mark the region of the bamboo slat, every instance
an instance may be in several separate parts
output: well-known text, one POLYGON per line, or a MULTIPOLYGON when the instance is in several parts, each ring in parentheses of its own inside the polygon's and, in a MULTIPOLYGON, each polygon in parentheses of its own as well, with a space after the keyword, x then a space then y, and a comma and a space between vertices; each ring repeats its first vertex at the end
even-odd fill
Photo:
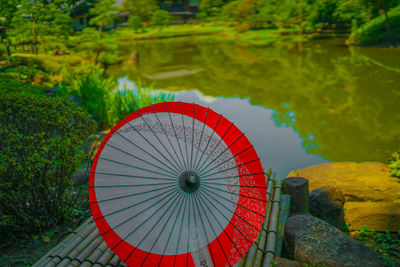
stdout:
MULTIPOLYGON (((105 250, 109 249, 107 245, 104 241, 101 240, 102 242, 92 253, 87 259, 87 261, 80 265, 82 266, 79 267, 89 267, 93 265, 90 263, 94 263, 107 251, 105 250)), ((97 239, 101 239, 100 235, 97 239)))
POLYGON ((265 252, 264 262, 263 266, 271 266, 273 260, 275 256, 276 238, 276 233, 277 229, 279 212, 279 208, 281 189, 281 181, 279 181, 281 180, 275 181, 275 187, 271 213, 271 217, 269 226, 268 230, 267 241, 265 252))
POLYGON ((279 257, 282 256, 282 249, 284 233, 284 230, 286 222, 290 214, 290 195, 284 194, 282 194, 281 197, 280 209, 279 214, 279 219, 277 233, 277 239, 276 243, 275 256, 279 257))
POLYGON ((76 245, 72 246, 71 244, 70 253, 69 252, 67 256, 65 256, 61 262, 56 266, 61 267, 63 267, 68 265, 71 261, 72 260, 76 258, 82 250, 86 248, 99 234, 98 233, 97 228, 94 228, 91 233, 84 238, 76 247, 76 245))
POLYGON ((66 237, 54 248, 47 253, 35 263, 32 267, 39 267, 46 266, 50 263, 54 256, 58 255, 59 252, 63 250, 76 234, 83 230, 86 227, 88 227, 88 223, 91 219, 90 217, 90 219, 83 223, 70 234, 66 237))
POLYGON ((271 199, 272 198, 274 193, 275 193, 274 187, 275 179, 269 179, 268 183, 267 184, 267 192, 269 191, 269 194, 267 193, 267 203, 265 219, 264 220, 262 229, 260 233, 261 235, 259 245, 256 254, 255 263, 254 261, 254 266, 261 266, 261 265, 263 258, 265 249, 265 245, 267 237, 268 229, 270 223, 271 213, 272 204, 271 199))

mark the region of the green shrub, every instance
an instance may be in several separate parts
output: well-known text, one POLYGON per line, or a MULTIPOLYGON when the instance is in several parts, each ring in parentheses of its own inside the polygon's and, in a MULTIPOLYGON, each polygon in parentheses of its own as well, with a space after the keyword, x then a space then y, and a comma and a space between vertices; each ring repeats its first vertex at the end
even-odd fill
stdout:
POLYGON ((0 234, 10 233, 18 231, 41 231, 51 226, 62 223, 70 218, 74 211, 75 200, 70 179, 71 174, 89 160, 87 151, 91 146, 95 125, 89 118, 88 114, 74 104, 55 98, 25 94, 0 94, 0 101, 0 234))
POLYGON ((400 149, 398 152, 394 152, 392 155, 392 159, 390 161, 388 166, 391 170, 391 175, 400 178, 400 149))
POLYGON ((127 22, 127 27, 131 28, 132 29, 136 32, 137 32, 142 29, 143 29, 142 22, 140 17, 136 15, 132 15, 134 16, 130 16, 127 22))
POLYGON ((383 43, 390 43, 394 44, 400 40, 400 6, 393 8, 388 12, 388 15, 391 29, 388 33, 386 26, 385 16, 382 15, 368 22, 359 28, 351 34, 349 39, 350 43, 361 45, 367 45, 383 43))
POLYGON ((0 94, 7 93, 27 93, 41 95, 45 93, 49 88, 45 87, 46 86, 33 85, 27 82, 22 82, 16 79, 8 77, 7 77, 3 75, 1 76, 0 77, 0 94))
POLYGON ((170 25, 172 18, 168 11, 164 10, 158 10, 154 12, 151 18, 150 25, 159 27, 160 32, 163 28, 164 27, 170 25))

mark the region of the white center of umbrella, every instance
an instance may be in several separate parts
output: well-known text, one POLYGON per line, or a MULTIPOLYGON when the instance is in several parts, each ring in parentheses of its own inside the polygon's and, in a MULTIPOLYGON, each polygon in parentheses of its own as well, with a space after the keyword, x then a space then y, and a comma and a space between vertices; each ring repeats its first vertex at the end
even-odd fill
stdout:
POLYGON ((185 192, 190 193, 197 191, 200 186, 200 180, 198 176, 195 172, 191 171, 185 171, 178 177, 178 181, 181 189, 185 192))

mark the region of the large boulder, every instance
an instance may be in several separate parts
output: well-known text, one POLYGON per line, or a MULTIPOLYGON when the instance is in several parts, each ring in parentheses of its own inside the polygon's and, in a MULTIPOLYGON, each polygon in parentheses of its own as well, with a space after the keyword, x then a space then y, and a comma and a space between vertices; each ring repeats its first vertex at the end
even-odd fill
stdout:
POLYGON ((345 201, 343 193, 336 187, 332 186, 324 186, 310 192, 310 213, 314 216, 319 218, 342 230, 345 226, 344 219, 344 205, 345 201))
POLYGON ((346 202, 344 208, 345 206, 345 220, 348 224, 350 230, 361 230, 365 224, 369 230, 382 231, 388 230, 392 232, 397 232, 400 228, 400 203, 388 202, 346 202))
POLYGON ((289 218, 286 224, 284 242, 285 254, 288 258, 293 259, 303 264, 324 264, 331 267, 379 267, 384 266, 375 253, 370 249, 326 222, 311 215, 307 214, 299 214, 289 218))
POLYGON ((299 176, 307 178, 309 181, 309 187, 311 191, 326 185, 336 186, 342 191, 345 197, 346 201, 354 201, 358 202, 371 201, 394 201, 400 199, 400 179, 390 176, 390 173, 385 164, 378 162, 366 162, 362 163, 344 162, 340 162, 338 163, 329 163, 312 166, 302 169, 293 171, 287 176, 299 176))

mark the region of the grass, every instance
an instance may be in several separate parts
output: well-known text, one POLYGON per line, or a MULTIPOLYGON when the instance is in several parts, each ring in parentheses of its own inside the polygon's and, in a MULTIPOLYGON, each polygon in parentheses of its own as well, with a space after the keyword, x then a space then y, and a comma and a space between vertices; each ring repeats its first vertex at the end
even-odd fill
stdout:
POLYGON ((123 41, 132 40, 148 39, 167 38, 182 36, 212 35, 216 36, 222 40, 236 41, 240 44, 245 44, 250 45, 261 46, 269 44, 281 39, 292 39, 293 35, 294 37, 299 30, 295 28, 289 29, 264 29, 254 30, 247 28, 243 28, 242 25, 232 25, 228 23, 220 22, 216 22, 212 23, 192 24, 175 25, 171 25, 164 28, 161 32, 156 28, 146 28, 146 32, 136 32, 127 28, 120 28, 110 34, 119 35, 115 37, 123 41))
POLYGON ((151 104, 167 101, 173 101, 175 95, 165 92, 159 91, 149 88, 142 88, 142 84, 140 84, 134 88, 130 88, 125 86, 122 91, 114 91, 112 94, 113 111, 113 115, 114 123, 117 122, 126 116, 132 113, 136 110, 140 108, 148 106, 151 104))
POLYGON ((182 25, 172 25, 164 27, 161 32, 158 28, 152 27, 146 28, 146 32, 136 32, 130 29, 126 28, 121 28, 115 31, 115 34, 119 34, 121 39, 138 39, 163 38, 179 36, 200 35, 214 34, 223 33, 227 33, 232 32, 232 28, 225 25, 213 24, 184 24, 182 25))

